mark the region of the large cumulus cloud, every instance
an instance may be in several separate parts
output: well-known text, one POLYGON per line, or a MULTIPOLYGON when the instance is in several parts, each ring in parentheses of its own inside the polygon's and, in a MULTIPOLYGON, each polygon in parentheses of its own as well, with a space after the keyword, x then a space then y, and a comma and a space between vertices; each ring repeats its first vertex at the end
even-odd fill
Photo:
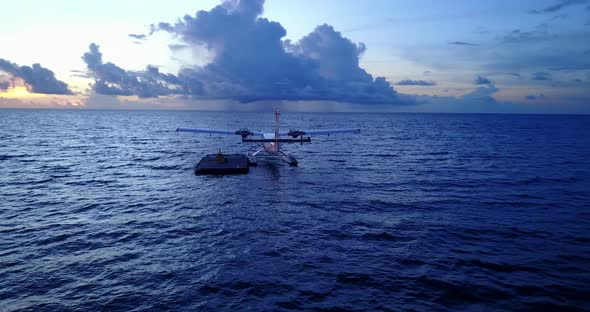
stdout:
MULTIPOLYGON (((52 71, 43 67, 37 63, 32 65, 32 67, 28 66, 20 66, 16 64, 0 58, 0 72, 4 72, 8 74, 13 78, 19 78, 23 80, 30 92, 48 94, 70 95, 72 93, 67 84, 57 79, 52 71)), ((0 82, 0 87, 6 89, 8 85, 5 80, 4 82, 0 82)))
POLYGON ((264 0, 241 1, 226 1, 209 11, 199 11, 193 16, 187 15, 173 24, 162 22, 151 26, 151 33, 161 31, 170 33, 183 43, 194 49, 207 48, 213 56, 212 62, 204 66, 185 67, 177 75, 168 77, 167 84, 160 84, 156 79, 139 87, 143 74, 129 72, 95 60, 99 51, 90 52, 90 57, 85 59, 89 69, 96 75, 96 93, 129 95, 144 89, 144 96, 155 96, 170 93, 180 93, 197 98, 225 98, 246 102, 264 100, 322 100, 350 102, 404 104, 388 81, 381 77, 374 77, 359 67, 359 59, 367 47, 361 43, 356 44, 344 37, 330 25, 320 25, 311 33, 296 42, 283 39, 287 31, 278 23, 259 17, 263 10, 264 0), (160 90, 155 92, 146 92, 153 87, 160 90), (92 68, 98 63, 98 68, 92 68))

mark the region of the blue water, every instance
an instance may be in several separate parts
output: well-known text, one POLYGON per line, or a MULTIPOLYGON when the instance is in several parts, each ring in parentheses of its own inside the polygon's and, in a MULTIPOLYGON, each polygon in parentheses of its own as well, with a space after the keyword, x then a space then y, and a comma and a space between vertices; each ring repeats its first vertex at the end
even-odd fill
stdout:
POLYGON ((227 152, 245 152, 250 150, 236 138, 173 132, 177 126, 272 130, 274 113, 245 113, 134 111, 0 110, 0 311, 143 310, 215 311, 304 309, 322 311, 366 310, 370 311, 519 310, 584 310, 590 304, 590 116, 399 114, 338 114, 282 113, 284 129, 358 127, 362 134, 314 137, 312 144, 288 146, 301 162, 299 168, 265 161, 244 176, 194 176, 193 165, 204 155, 221 149, 227 152))

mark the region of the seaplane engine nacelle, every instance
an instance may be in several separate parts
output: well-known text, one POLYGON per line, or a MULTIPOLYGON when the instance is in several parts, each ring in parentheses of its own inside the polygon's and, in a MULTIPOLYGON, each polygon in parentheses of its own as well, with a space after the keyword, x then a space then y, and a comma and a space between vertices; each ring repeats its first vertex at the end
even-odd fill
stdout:
POLYGON ((288 133, 288 135, 294 138, 298 138, 296 137, 302 136, 306 134, 305 131, 294 130, 290 130, 288 133))
POLYGON ((254 133, 248 129, 241 129, 236 131, 235 134, 239 135, 243 138, 246 138, 250 136, 254 135, 254 133))

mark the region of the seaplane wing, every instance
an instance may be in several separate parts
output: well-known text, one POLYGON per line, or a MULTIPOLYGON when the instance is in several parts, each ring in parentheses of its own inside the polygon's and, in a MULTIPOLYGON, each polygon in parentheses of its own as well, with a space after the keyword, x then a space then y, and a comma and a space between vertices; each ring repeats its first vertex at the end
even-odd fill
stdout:
POLYGON ((247 129, 235 130, 208 129, 206 128, 177 128, 176 131, 179 132, 184 132, 203 133, 214 134, 235 135, 239 135, 243 137, 250 136, 262 136, 263 134, 262 132, 256 131, 251 131, 247 129))
POLYGON ((307 135, 327 135, 334 134, 349 133, 356 134, 360 133, 360 129, 350 128, 346 129, 333 129, 311 130, 291 130, 287 132, 280 132, 279 135, 284 136, 291 136, 295 138, 300 136, 307 135))
MULTIPOLYGON (((263 152, 266 156, 275 157, 279 157, 286 161, 290 166, 296 166, 298 162, 293 155, 285 152, 282 148, 284 144, 293 143, 302 144, 311 142, 311 136, 318 135, 345 134, 344 133, 356 134, 360 133, 360 129, 353 128, 341 129, 305 130, 293 130, 280 132, 279 127, 279 111, 275 110, 275 128, 273 132, 250 131, 249 129, 243 128, 235 131, 231 130, 212 129, 202 128, 177 128, 176 131, 181 132, 206 133, 211 134, 234 135, 240 135, 242 143, 254 143, 259 144, 260 148, 254 152, 247 155, 248 161, 248 165, 256 165, 256 156, 263 152)), ((235 169, 232 164, 223 170, 218 168, 222 162, 225 164, 223 154, 219 153, 215 158, 217 162, 209 169, 214 171, 218 169, 222 172, 226 169, 229 171, 235 169)))

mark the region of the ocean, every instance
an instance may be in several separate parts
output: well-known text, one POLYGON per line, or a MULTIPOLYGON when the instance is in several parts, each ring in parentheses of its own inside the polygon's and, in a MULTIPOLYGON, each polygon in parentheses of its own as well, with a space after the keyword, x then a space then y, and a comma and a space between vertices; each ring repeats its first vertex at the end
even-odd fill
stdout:
POLYGON ((253 146, 243 144, 238 137, 174 132, 176 127, 204 127, 228 129, 274 130, 274 112, 114 111, 86 110, 4 110, 0 110, 0 311, 199 311, 261 311, 294 310, 331 311, 501 311, 582 310, 590 308, 590 116, 366 113, 281 113, 282 129, 361 128, 361 135, 313 136, 311 144, 286 146, 299 160, 298 168, 276 162, 262 162, 245 176, 195 176, 193 167, 203 155, 222 151, 228 153, 250 151, 253 146))

